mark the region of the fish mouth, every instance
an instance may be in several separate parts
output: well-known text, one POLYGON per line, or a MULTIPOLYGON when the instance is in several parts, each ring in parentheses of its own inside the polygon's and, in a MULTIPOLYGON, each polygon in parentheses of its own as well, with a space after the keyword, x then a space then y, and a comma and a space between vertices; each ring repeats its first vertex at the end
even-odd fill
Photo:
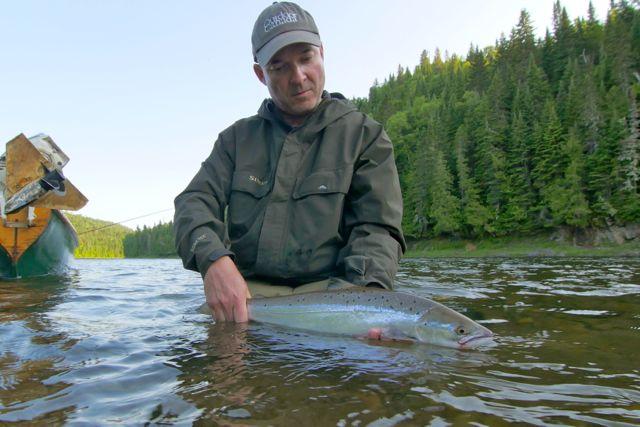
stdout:
POLYGON ((481 335, 473 335, 465 337, 459 340, 458 343, 460 346, 460 348, 474 348, 485 345, 491 345, 496 343, 493 340, 493 334, 483 334, 481 335))

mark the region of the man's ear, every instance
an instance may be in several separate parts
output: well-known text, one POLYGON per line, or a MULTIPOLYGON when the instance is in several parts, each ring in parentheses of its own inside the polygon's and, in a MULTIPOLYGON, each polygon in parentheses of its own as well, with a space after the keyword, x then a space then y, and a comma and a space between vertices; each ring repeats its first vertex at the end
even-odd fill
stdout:
POLYGON ((324 49, 322 43, 319 48, 321 57, 324 61, 324 49))
POLYGON ((254 72, 259 80, 265 85, 266 85, 265 74, 264 76, 264 71, 260 65, 256 63, 255 62, 253 66, 254 72))

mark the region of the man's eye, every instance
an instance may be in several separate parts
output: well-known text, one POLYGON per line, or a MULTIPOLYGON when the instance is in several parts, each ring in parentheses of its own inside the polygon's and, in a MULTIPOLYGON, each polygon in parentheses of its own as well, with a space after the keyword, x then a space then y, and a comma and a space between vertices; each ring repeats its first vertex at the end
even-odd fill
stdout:
POLYGON ((284 70, 284 65, 282 64, 275 64, 269 66, 268 69, 269 72, 273 72, 275 73, 280 72, 284 70))

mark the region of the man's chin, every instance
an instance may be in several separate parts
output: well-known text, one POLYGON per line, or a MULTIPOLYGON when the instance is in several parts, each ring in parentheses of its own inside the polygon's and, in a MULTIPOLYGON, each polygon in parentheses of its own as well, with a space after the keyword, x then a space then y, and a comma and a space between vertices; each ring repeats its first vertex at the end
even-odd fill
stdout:
POLYGON ((309 114, 313 112, 316 108, 319 103, 317 100, 307 100, 306 102, 302 102, 294 103, 289 110, 290 110, 290 114, 300 116, 304 116, 309 114))

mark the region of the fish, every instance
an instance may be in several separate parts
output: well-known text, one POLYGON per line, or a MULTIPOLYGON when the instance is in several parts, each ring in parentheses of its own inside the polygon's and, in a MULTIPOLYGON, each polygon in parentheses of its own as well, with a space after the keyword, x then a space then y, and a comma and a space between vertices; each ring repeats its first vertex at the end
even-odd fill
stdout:
POLYGON ((416 342, 460 349, 470 349, 493 344, 493 334, 490 330, 467 317, 435 301, 407 293, 380 289, 355 287, 332 291, 322 291, 264 298, 255 298, 247 300, 248 316, 251 321, 291 328, 303 331, 335 335, 345 335, 373 339, 416 342))

